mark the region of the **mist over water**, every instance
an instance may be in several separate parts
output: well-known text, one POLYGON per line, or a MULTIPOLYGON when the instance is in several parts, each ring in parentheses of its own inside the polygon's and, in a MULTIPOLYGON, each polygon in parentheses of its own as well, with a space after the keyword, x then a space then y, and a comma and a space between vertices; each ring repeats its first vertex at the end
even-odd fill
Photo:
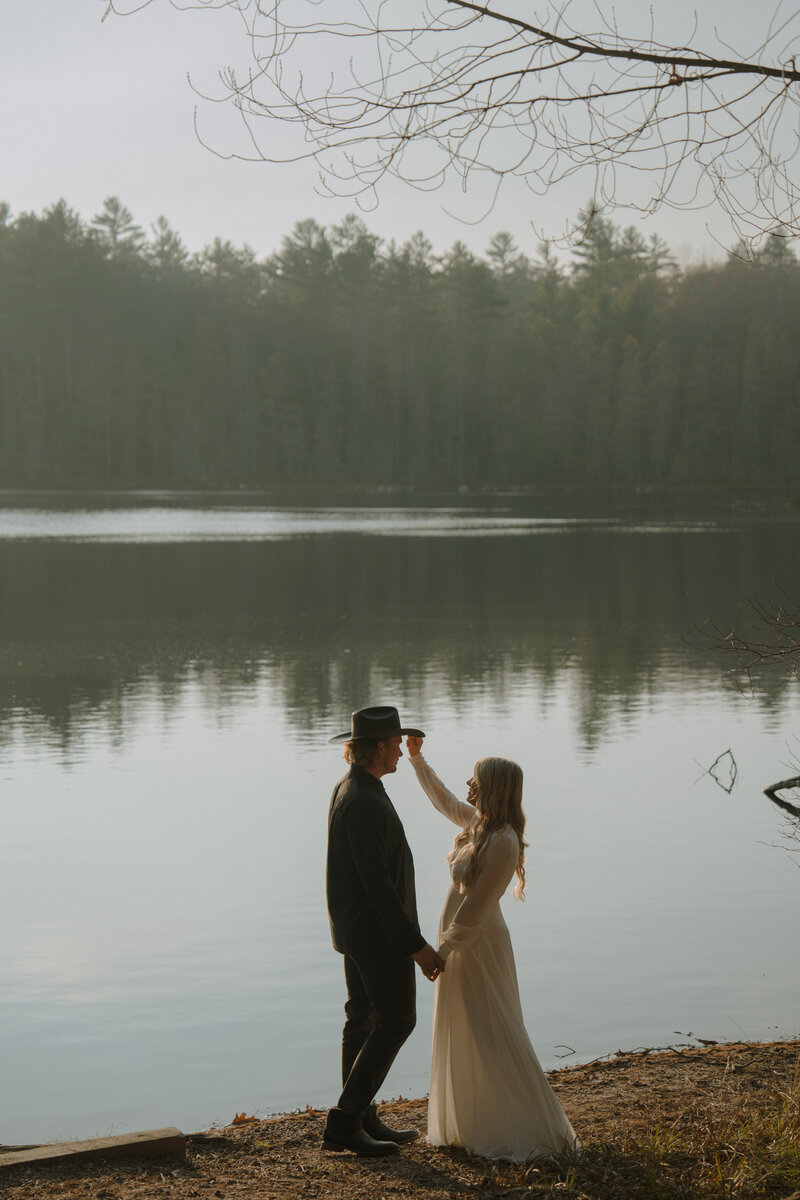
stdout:
MULTIPOLYGON (((791 857, 778 847, 783 820, 760 790, 794 770, 800 709, 797 683, 743 696, 693 628, 708 617, 732 621, 747 613, 741 598, 796 581, 798 524, 791 512, 730 511, 686 515, 651 506, 594 513, 547 501, 400 505, 393 499, 332 505, 273 505, 252 497, 195 504, 156 496, 114 501, 7 500, 0 514, 0 764, 4 833, 0 893, 5 931, 0 958, 0 1025, 4 1047, 3 1142, 26 1141, 169 1124, 196 1129, 244 1110, 260 1113, 335 1100, 344 988, 340 961, 330 947, 322 891, 327 797, 345 766, 327 742, 362 704, 390 702, 429 733, 424 753, 456 792, 483 753, 505 753, 523 763, 528 820, 528 902, 505 902, 532 1041, 546 1067, 629 1047, 679 1041, 675 1031, 729 1039, 796 1033, 797 965, 787 959, 800 887, 791 857), (740 772, 730 796, 703 772, 728 747, 740 772)), ((404 821, 415 857, 422 928, 432 938, 445 888, 451 828, 432 811, 403 762, 386 786, 404 821)), ((420 977, 420 1023, 386 1083, 385 1094, 425 1094, 432 994, 420 977)))

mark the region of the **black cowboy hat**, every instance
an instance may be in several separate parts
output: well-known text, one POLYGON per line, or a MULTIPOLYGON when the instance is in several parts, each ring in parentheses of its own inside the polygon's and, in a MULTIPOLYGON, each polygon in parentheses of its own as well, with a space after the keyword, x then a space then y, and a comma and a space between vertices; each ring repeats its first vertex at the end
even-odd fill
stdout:
POLYGON ((329 739, 328 744, 340 744, 366 738, 386 738, 402 735, 410 735, 424 738, 424 733, 420 729, 402 727, 397 708, 391 706, 366 707, 352 712, 351 730, 329 739))

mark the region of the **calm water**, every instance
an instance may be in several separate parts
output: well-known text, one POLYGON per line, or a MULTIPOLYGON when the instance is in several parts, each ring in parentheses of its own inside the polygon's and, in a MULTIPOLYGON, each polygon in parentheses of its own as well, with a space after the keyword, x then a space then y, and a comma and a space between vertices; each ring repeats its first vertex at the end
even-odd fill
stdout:
MULTIPOLYGON (((22 1142, 176 1124, 190 1131, 245 1110, 258 1114, 335 1100, 343 994, 340 959, 330 950, 323 892, 325 817, 330 790, 345 767, 326 739, 347 726, 352 707, 389 701, 428 732, 427 757, 456 791, 480 755, 500 752, 523 762, 529 825, 528 901, 506 901, 529 1030, 545 1066, 697 1037, 754 1039, 799 1034, 796 935, 800 873, 781 842, 782 816, 760 793, 765 785, 797 771, 800 687, 777 685, 749 700, 731 684, 724 659, 693 646, 695 623, 743 615, 742 596, 767 593, 774 578, 796 596, 800 512, 727 508, 687 518, 643 500, 635 513, 607 503, 600 514, 557 500, 411 505, 388 498, 333 507, 271 505, 256 496, 202 500, 153 495, 109 498, 5 497, 0 503, 0 770, 3 824, 0 973, 0 1142, 22 1142), (739 775, 730 795, 703 772, 730 747, 739 775)), ((403 764, 387 784, 415 851, 422 928, 433 938, 446 883, 444 859, 453 837, 403 764)), ((420 977, 420 1022, 383 1089, 386 1096, 426 1093, 432 991, 420 977)))

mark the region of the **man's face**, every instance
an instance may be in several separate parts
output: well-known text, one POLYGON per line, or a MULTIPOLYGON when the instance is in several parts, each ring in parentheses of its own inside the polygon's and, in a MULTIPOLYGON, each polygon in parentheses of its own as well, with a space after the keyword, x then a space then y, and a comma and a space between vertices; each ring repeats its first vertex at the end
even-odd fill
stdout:
POLYGON ((402 741, 401 735, 384 740, 381 744, 381 752, 376 761, 375 765, 380 771, 381 775, 396 772, 397 764, 402 755, 401 745, 402 741))

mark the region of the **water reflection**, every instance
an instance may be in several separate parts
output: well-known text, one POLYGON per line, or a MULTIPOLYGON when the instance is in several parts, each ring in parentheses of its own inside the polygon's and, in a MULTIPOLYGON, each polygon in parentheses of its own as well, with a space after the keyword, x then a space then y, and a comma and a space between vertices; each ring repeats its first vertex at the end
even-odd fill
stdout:
MULTIPOLYGON (((531 676, 544 705, 561 670, 576 669, 581 680, 574 696, 586 745, 659 689, 716 687, 725 664, 689 644, 694 624, 708 617, 735 620, 738 598, 794 576, 795 545, 784 529, 758 525, 736 531, 724 525, 687 533, 677 529, 657 537, 613 527, 572 525, 550 535, 480 538, 399 536, 329 533, 283 540, 154 544, 0 540, 0 709, 3 739, 22 727, 30 738, 56 739, 67 749, 100 718, 110 736, 120 738, 135 706, 126 701, 143 682, 157 689, 164 711, 197 680, 221 709, 252 690, 266 672, 283 693, 287 713, 323 721, 373 693, 377 680, 388 675, 402 694, 412 699, 426 676, 435 674, 454 708, 478 687, 492 705, 508 704, 510 683, 522 672, 531 676)), ((780 691, 762 695, 760 705, 781 706, 780 691)))

